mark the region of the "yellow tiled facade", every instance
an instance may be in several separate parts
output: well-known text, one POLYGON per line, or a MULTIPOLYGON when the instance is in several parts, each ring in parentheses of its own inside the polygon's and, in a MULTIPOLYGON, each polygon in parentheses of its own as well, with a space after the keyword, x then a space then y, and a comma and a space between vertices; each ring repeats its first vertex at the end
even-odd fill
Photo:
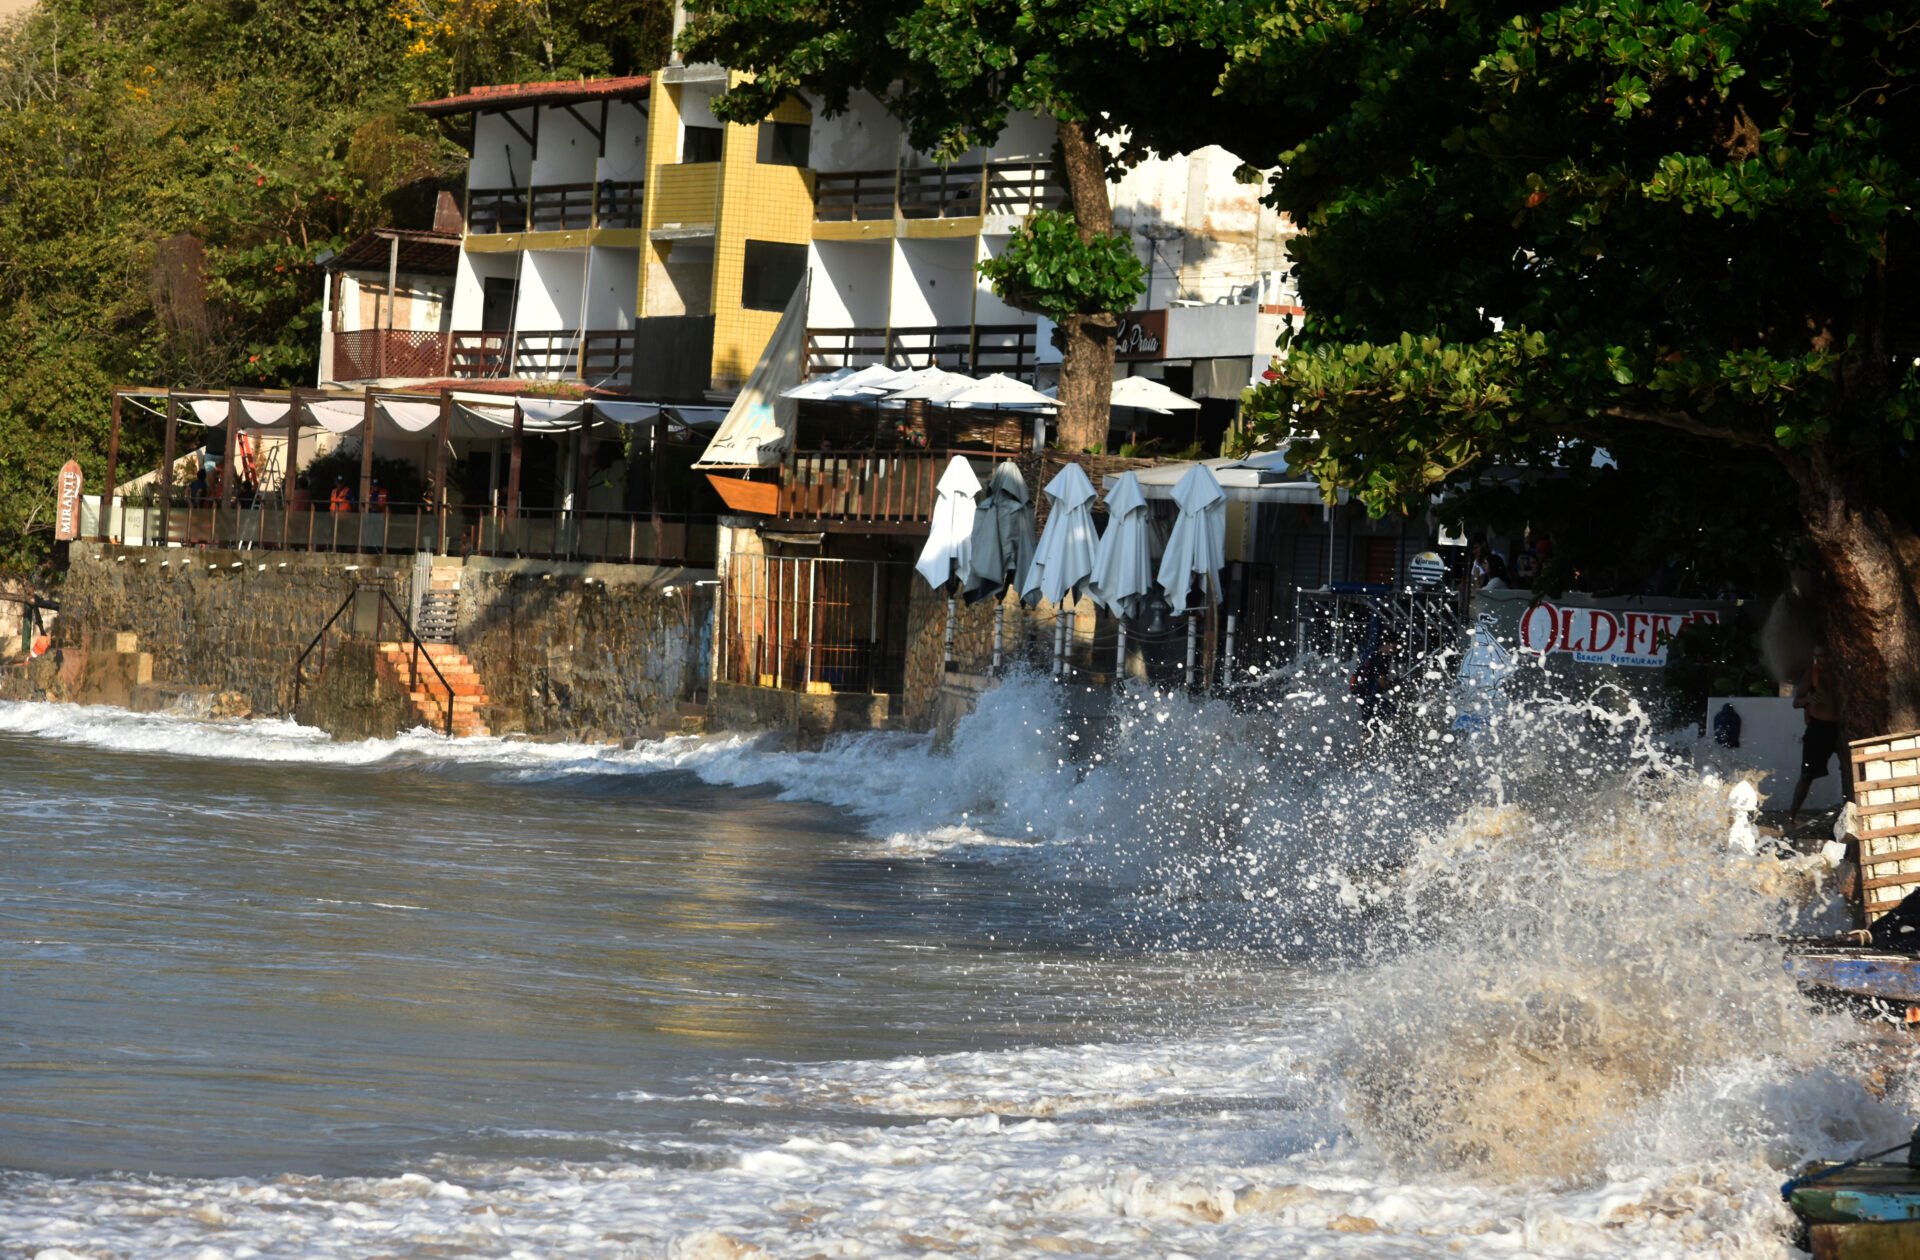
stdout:
POLYGON ((721 163, 663 164, 655 168, 652 210, 647 221, 649 228, 711 226, 718 222, 721 163))
MULTIPOLYGON (((682 233, 710 226, 712 252, 710 311, 715 319, 710 375, 713 389, 736 389, 752 370, 778 323, 780 311, 749 309, 742 304, 748 241, 806 245, 813 229, 813 199, 809 172, 802 167, 759 162, 759 126, 729 123, 725 129, 721 161, 714 163, 653 162, 647 183, 645 220, 651 232, 682 233)), ((663 74, 652 84, 648 153, 677 157, 680 151, 684 84, 668 82, 663 74)), ((668 282, 673 240, 650 238, 644 247, 637 310, 649 311, 647 285, 668 282)), ((811 121, 804 103, 791 99, 773 112, 768 121, 803 124, 811 121)))

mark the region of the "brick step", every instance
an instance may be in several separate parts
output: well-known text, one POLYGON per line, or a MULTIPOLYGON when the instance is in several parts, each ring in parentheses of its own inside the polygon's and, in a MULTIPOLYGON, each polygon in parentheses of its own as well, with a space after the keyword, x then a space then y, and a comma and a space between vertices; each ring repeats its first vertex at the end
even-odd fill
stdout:
MULTIPOLYGON (((456 694, 452 699, 452 705, 456 711, 463 709, 476 710, 490 703, 490 699, 483 692, 464 695, 456 694)), ((448 703, 445 695, 416 689, 408 694, 417 706, 442 709, 448 703)))

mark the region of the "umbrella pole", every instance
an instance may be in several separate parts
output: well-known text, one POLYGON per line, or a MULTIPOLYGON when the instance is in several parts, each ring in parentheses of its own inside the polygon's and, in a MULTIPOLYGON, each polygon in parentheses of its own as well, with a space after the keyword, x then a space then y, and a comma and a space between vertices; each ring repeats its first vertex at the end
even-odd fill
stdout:
POLYGON ((954 648, 955 641, 957 610, 957 600, 950 594, 947 602, 946 621, 944 632, 943 667, 944 672, 951 673, 956 671, 954 648))
POLYGON ((1062 605, 1056 609, 1056 615, 1053 640, 1053 677, 1056 682, 1061 681, 1064 675, 1065 644, 1070 615, 1062 605))
POLYGON ((1126 671, 1127 649, 1127 634, 1124 616, 1116 612, 1115 617, 1116 639, 1115 685, 1119 686, 1123 683, 1126 671))
POLYGON ((992 642, 992 670, 996 675, 1002 669, 1003 659, 1004 593, 995 603, 992 642))
POLYGON ((1187 642, 1185 664, 1185 683, 1190 688, 1195 684, 1198 644, 1198 631, 1197 614, 1190 611, 1187 615, 1187 642))
POLYGON ((1229 613, 1226 619, 1226 630, 1224 650, 1223 677, 1223 686, 1231 686, 1233 680, 1237 641, 1237 614, 1229 613))

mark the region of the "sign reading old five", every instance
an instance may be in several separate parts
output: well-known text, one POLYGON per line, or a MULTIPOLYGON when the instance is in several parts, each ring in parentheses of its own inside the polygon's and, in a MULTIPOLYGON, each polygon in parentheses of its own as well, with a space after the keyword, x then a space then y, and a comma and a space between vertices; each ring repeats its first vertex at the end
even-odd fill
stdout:
POLYGON ((1626 666, 1661 666, 1666 663, 1669 641, 1686 626, 1698 622, 1719 622, 1719 611, 1711 609, 1648 611, 1563 606, 1543 601, 1524 612, 1519 624, 1521 648, 1546 653, 1570 653, 1581 663, 1626 666))
POLYGON ((58 481, 55 526, 55 538, 59 541, 71 541, 79 537, 83 483, 83 473, 77 461, 69 460, 62 468, 58 481))

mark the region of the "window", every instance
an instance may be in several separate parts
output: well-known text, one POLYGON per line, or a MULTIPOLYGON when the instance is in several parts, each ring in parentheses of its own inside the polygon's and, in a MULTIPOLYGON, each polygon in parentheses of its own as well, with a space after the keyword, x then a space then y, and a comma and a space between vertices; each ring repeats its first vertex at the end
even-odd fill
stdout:
POLYGON ((773 164, 806 167, 809 163, 810 124, 767 122, 759 125, 758 160, 761 164, 773 164))
POLYGON ((717 162, 721 160, 724 137, 724 128, 686 125, 684 129, 681 159, 682 163, 700 163, 717 162))
POLYGON ((748 309, 779 311, 784 309, 804 275, 807 259, 806 245, 745 241, 745 253, 741 305, 748 309))

